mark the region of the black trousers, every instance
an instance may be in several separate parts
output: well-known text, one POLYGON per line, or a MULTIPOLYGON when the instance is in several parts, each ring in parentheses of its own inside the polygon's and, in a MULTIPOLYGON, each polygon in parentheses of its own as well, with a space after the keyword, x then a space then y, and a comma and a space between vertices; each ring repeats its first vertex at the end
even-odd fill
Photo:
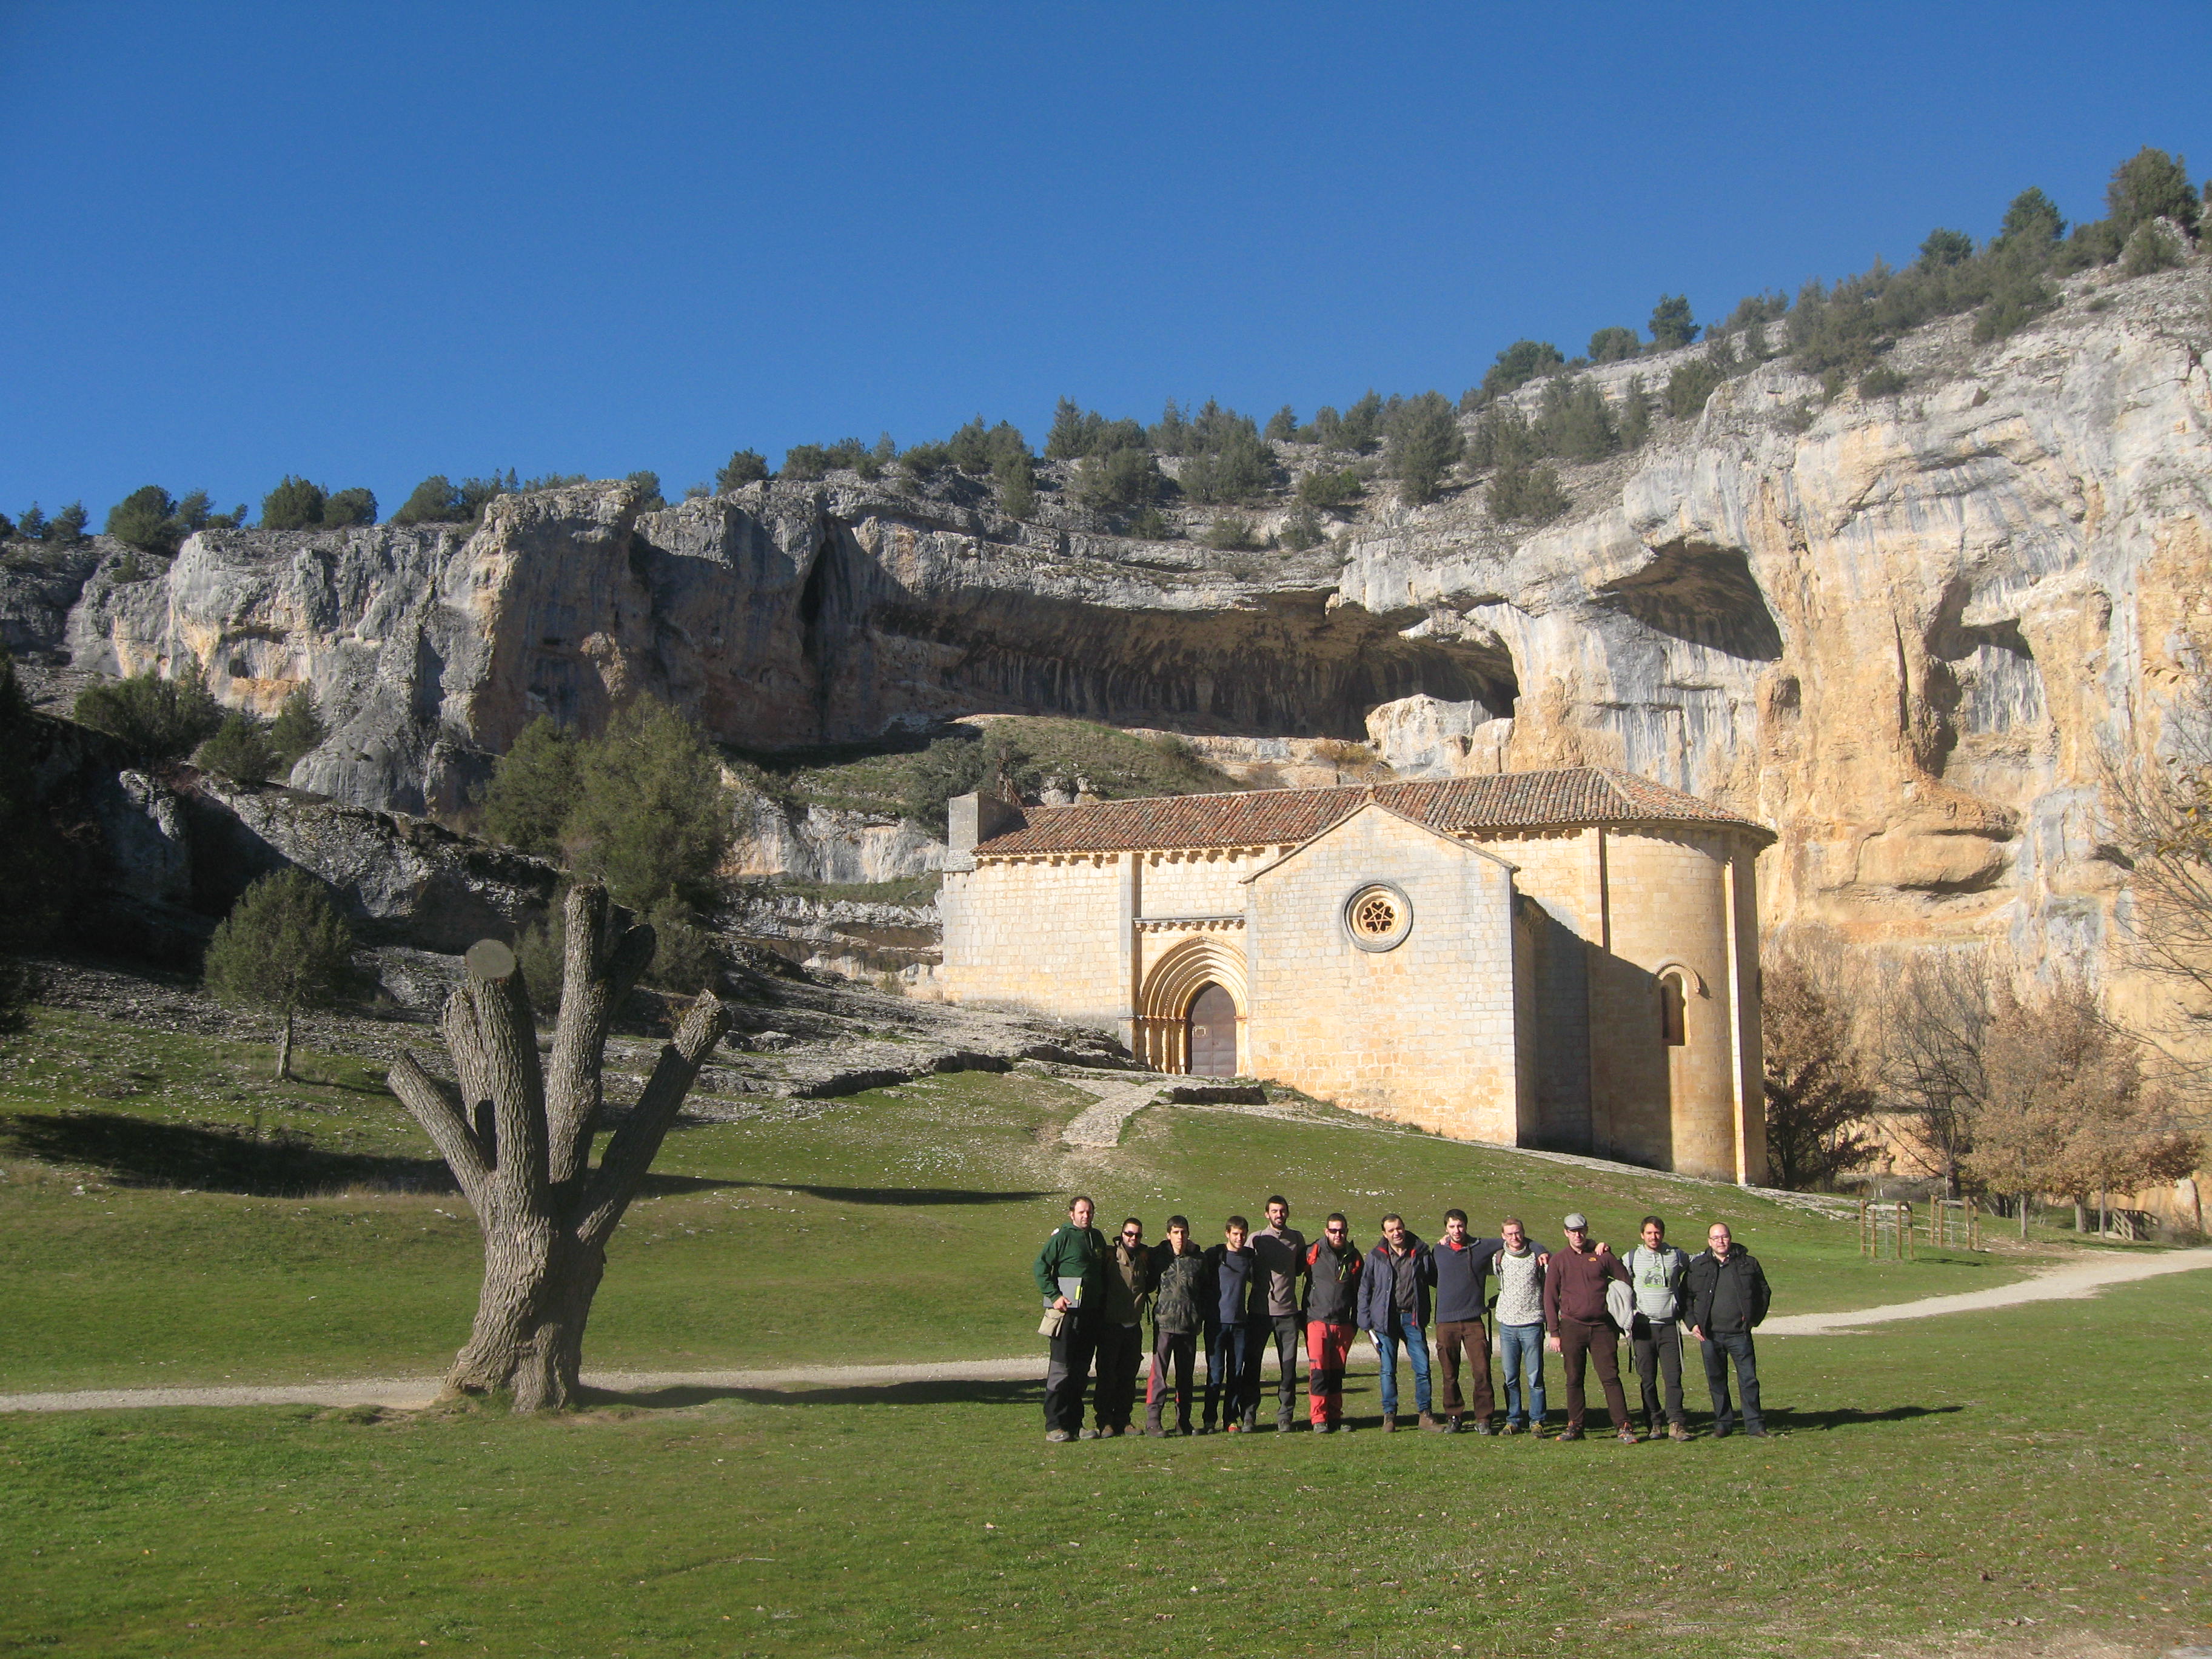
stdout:
POLYGON ((1051 1339, 1043 1407, 1047 1431, 1058 1430, 1074 1437, 1081 1431, 1085 1395, 1099 1333, 1096 1316, 1087 1319, 1072 1310, 1062 1322, 1060 1334, 1051 1339))
POLYGON ((1097 1343, 1098 1380, 1093 1407, 1094 1420, 1098 1427, 1126 1430, 1131 1426, 1137 1376, 1143 1349, 1143 1332, 1139 1326, 1121 1326, 1109 1321, 1102 1322, 1097 1343))
POLYGON ((1164 1414, 1171 1390, 1177 1426, 1187 1434, 1190 1428, 1194 1356, 1199 1339, 1198 1333, 1155 1329, 1146 1399, 1148 1431, 1157 1431, 1164 1427, 1164 1414))
POLYGON ((1656 1433, 1661 1419, 1662 1403, 1661 1387, 1663 1382, 1665 1421, 1670 1425, 1681 1426, 1685 1421, 1681 1380, 1681 1342, 1680 1324, 1672 1320, 1655 1323, 1641 1313, 1634 1316, 1632 1341, 1634 1369, 1640 1386, 1641 1401, 1648 1428, 1656 1433))
POLYGON ((1731 1427, 1732 1417, 1727 1371, 1730 1359, 1734 1362, 1745 1429, 1763 1429, 1759 1386, 1756 1370, 1755 1347, 1751 1333, 1746 1332, 1708 1333, 1702 1345, 1702 1358, 1713 1406, 1715 1431, 1725 1431, 1731 1427))
POLYGON ((1269 1316, 1266 1333, 1254 1332, 1258 1341, 1248 1357, 1252 1377, 1251 1390, 1256 1405, 1267 1336, 1271 1335, 1279 1361, 1279 1421, 1289 1422, 1294 1416, 1297 1397, 1297 1359, 1304 1340, 1305 1322, 1301 1315, 1269 1316))

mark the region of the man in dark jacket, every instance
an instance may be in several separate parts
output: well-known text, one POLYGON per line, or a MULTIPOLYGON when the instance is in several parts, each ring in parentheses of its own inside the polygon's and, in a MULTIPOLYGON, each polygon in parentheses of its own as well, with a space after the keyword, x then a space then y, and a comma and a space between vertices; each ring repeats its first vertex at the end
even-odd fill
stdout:
POLYGON ((1255 1270, 1254 1252, 1246 1242, 1249 1224, 1242 1215, 1234 1215, 1226 1222, 1224 1241, 1205 1252, 1202 1280, 1210 1299, 1206 1310, 1206 1381, 1200 1432, 1212 1432, 1218 1421, 1226 1433, 1249 1432, 1255 1427, 1258 1382, 1257 1359, 1264 1341, 1265 1321, 1253 1315, 1255 1270))
POLYGON ((1103 1308, 1105 1239, 1091 1224, 1094 1206, 1088 1196, 1078 1196, 1069 1204, 1069 1221, 1048 1237, 1034 1265, 1033 1276, 1047 1310, 1062 1314, 1059 1334, 1052 1337, 1044 1396, 1047 1441, 1057 1443, 1073 1439, 1081 1432, 1085 1399, 1103 1308))
POLYGON ((1255 1334, 1261 1346, 1248 1358, 1255 1395, 1267 1340, 1272 1337, 1279 1363, 1278 1431, 1288 1431, 1292 1425, 1297 1388, 1297 1356, 1305 1328, 1304 1281, 1308 1272, 1308 1248, 1302 1232, 1288 1226, 1289 1202, 1279 1194, 1266 1200, 1267 1225, 1251 1237, 1255 1267, 1251 1315, 1254 1325, 1264 1325, 1264 1331, 1255 1334))
POLYGON ((1606 1247, 1590 1243, 1586 1217, 1577 1212, 1564 1218, 1566 1246, 1551 1255, 1546 1269, 1544 1304, 1548 1346, 1563 1357, 1569 1420, 1560 1439, 1581 1440, 1586 1411, 1585 1361, 1594 1359, 1612 1422, 1620 1440, 1633 1444, 1638 1438, 1631 1425, 1619 1368, 1618 1340, 1620 1328, 1608 1312, 1607 1290, 1608 1281, 1631 1282, 1625 1267, 1606 1247))
POLYGON ((1429 1251, 1425 1243, 1406 1228, 1401 1217, 1394 1213, 1382 1218, 1382 1237, 1367 1257, 1359 1279, 1358 1322, 1374 1340, 1381 1363, 1382 1425, 1386 1433, 1396 1430, 1398 1350, 1403 1345, 1413 1371, 1419 1425, 1432 1431, 1442 1426, 1432 1414, 1426 1336, 1430 1312, 1429 1251))
POLYGON ((1346 1217, 1334 1212, 1328 1218, 1323 1237, 1307 1249, 1306 1262, 1310 1282, 1306 1310, 1310 1425, 1316 1432, 1330 1433, 1348 1426, 1342 1423, 1342 1386, 1351 1345, 1355 1334, 1362 1257, 1350 1235, 1346 1217))
POLYGON ((1158 1437, 1168 1433, 1163 1421, 1171 1367, 1176 1413, 1176 1434, 1191 1433, 1190 1412, 1194 1351, 1199 1332, 1203 1328, 1212 1284, 1206 1272, 1205 1253, 1190 1239, 1188 1219, 1178 1215, 1169 1218, 1167 1239, 1152 1251, 1154 1339, 1146 1398, 1148 1436, 1158 1437))
POLYGON ((1686 1275, 1691 1334, 1702 1344, 1702 1356, 1713 1407, 1715 1438, 1730 1433, 1732 1418, 1727 1370, 1731 1359, 1735 1368, 1745 1432, 1751 1437, 1765 1437, 1753 1331, 1765 1318, 1771 1295, 1759 1263, 1747 1252, 1733 1247, 1731 1230, 1717 1222, 1709 1229, 1707 1250, 1691 1260, 1686 1275))
MULTIPOLYGON (((1444 1431, 1458 1431, 1463 1413, 1459 1379, 1462 1355, 1468 1374, 1468 1403, 1471 1406, 1479 1433, 1492 1434, 1495 1404, 1491 1378, 1489 1336, 1485 1323, 1488 1277, 1498 1252, 1506 1248, 1504 1238, 1470 1238, 1465 1211, 1455 1208, 1446 1211, 1443 1239, 1429 1251, 1429 1279, 1435 1290, 1435 1339, 1444 1431)), ((1526 1240, 1521 1248, 1534 1249, 1540 1270, 1548 1252, 1526 1240)))
POLYGON ((1094 1401, 1094 1415, 1098 1437, 1112 1437, 1129 1431, 1133 1408, 1136 1377, 1141 1358, 1143 1318, 1152 1288, 1152 1255, 1143 1241, 1143 1224, 1138 1218, 1126 1218, 1118 1239, 1109 1248, 1104 1262, 1104 1315, 1098 1334, 1098 1382, 1094 1401))

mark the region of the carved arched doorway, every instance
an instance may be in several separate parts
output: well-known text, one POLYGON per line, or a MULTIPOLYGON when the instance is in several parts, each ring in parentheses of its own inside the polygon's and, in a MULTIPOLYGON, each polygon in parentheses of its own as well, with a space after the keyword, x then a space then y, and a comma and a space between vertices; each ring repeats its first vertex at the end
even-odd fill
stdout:
POLYGON ((1238 1074, 1237 1018, 1235 1002, 1227 991, 1217 984, 1208 982, 1194 997, 1187 1018, 1188 1072, 1194 1076, 1233 1077, 1238 1074))
POLYGON ((1210 1074, 1233 1075, 1247 1053, 1241 1026, 1249 1012, 1243 955, 1236 945, 1213 933, 1184 939, 1167 951, 1146 972, 1139 998, 1135 1043, 1139 1061, 1155 1070, 1177 1073, 1200 1072, 1192 1048, 1194 1026, 1206 1026, 1210 1064, 1220 1064, 1224 1046, 1228 1069, 1210 1074))

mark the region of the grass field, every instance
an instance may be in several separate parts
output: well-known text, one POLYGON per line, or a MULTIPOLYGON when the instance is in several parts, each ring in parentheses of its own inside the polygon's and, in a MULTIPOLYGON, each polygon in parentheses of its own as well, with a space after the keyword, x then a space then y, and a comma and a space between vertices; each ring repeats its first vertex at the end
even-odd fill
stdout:
MULTIPOLYGON (((1486 1226, 1510 1208, 1549 1243, 1567 1209, 1587 1210, 1600 1236, 1625 1245, 1645 1209, 1657 1209, 1694 1249, 1710 1219, 1723 1216, 1768 1266, 1781 1312, 1852 1307, 2002 1283, 2021 1271, 2013 1257, 1925 1253, 1917 1264, 1863 1265, 1848 1225, 1723 1188, 1477 1149, 1322 1109, 1291 1122, 1227 1109, 1158 1108, 1139 1115, 1112 1152, 1075 1152, 1056 1136, 1089 1097, 1048 1077, 963 1073, 833 1102, 759 1102, 757 1117, 683 1128, 670 1139, 652 1189, 617 1235, 586 1352, 593 1367, 664 1369, 1006 1356, 1036 1349, 1029 1263, 1075 1187, 1094 1192, 1108 1222, 1134 1212, 1158 1238, 1170 1211, 1186 1212, 1208 1242, 1231 1210, 1255 1218, 1268 1191, 1285 1190, 1310 1232, 1329 1208, 1345 1208, 1365 1243, 1389 1207, 1431 1237, 1447 1205, 1460 1204, 1486 1226)), ((0 1061, 0 1145, 12 1148, 0 1176, 0 1391, 437 1372, 466 1334, 481 1261, 476 1224, 451 1192, 386 1190, 439 1179, 424 1140, 365 1061, 307 1054, 307 1085, 269 1082, 269 1049, 52 1012, 0 1061), (335 1189, 325 1196, 277 1197, 303 1171, 335 1189), (226 1126, 289 1136, 283 1145, 226 1138, 226 1126)))
MULTIPOLYGON (((2098 1299, 1762 1345, 1771 1440, 1577 1444, 1378 1433, 1042 1444, 1033 1390, 1005 1384, 631 1401, 550 1421, 469 1412, 408 1416, 262 1409, 0 1418, 0 1646, 9 1651, 240 1656, 441 1651, 576 1656, 1182 1653, 1688 1656, 2148 1654, 2212 1636, 2209 1534, 2211 1273, 2118 1288, 2098 1299)), ((1372 1379, 1355 1378, 1349 1409, 1372 1420, 1372 1379)))

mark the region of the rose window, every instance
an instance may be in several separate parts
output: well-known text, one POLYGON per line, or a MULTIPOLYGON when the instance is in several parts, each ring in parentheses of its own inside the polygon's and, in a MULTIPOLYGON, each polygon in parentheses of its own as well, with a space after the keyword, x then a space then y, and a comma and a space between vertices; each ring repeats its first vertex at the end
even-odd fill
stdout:
POLYGON ((1354 912, 1353 927, 1362 934, 1373 939, 1386 938, 1396 930, 1399 916, 1397 906, 1389 896, 1378 893, 1370 893, 1360 901, 1354 912))
POLYGON ((1364 951, 1380 951, 1392 950, 1407 938, 1412 922, 1412 906, 1404 891, 1391 883, 1371 883, 1358 889, 1348 899, 1342 913, 1344 928, 1352 943, 1364 951))

